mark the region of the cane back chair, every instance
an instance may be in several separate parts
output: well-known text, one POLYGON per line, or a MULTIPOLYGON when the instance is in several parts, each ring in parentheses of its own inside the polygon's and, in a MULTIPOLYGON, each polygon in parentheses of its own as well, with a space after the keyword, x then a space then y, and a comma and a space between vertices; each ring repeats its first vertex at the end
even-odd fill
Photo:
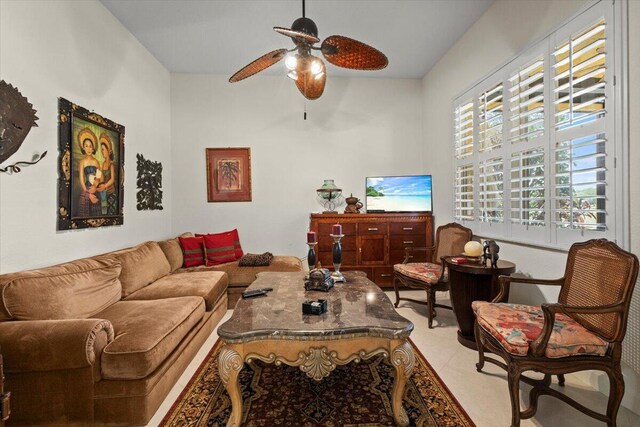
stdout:
POLYGON ((501 291, 492 302, 475 301, 472 306, 476 315, 475 333, 479 356, 477 370, 481 371, 486 360, 506 369, 512 410, 511 427, 520 426, 520 420, 532 417, 536 414, 538 396, 546 394, 559 398, 584 413, 612 426, 616 426, 616 417, 624 392, 624 382, 620 365, 623 339, 625 335, 631 298, 638 273, 638 258, 604 238, 573 244, 569 251, 564 277, 556 280, 542 280, 500 276, 501 291), (564 386, 564 375, 583 370, 600 370, 606 372, 611 383, 606 414, 598 413, 550 387, 551 375, 558 375, 559 385, 564 386), (541 307, 498 303, 511 283, 561 286, 558 303, 544 303, 541 307), (521 413, 519 399, 519 381, 533 385, 530 394, 530 407, 521 413), (544 374, 543 380, 534 380, 521 374, 526 371, 536 371, 544 374), (484 355, 484 348, 503 358, 505 363, 484 355))
POLYGON ((432 328, 433 319, 436 315, 435 308, 439 307, 451 310, 452 307, 436 303, 435 296, 435 291, 447 291, 449 287, 448 278, 442 263, 442 257, 458 255, 464 251, 465 244, 472 239, 472 231, 456 222, 437 227, 435 245, 427 248, 405 248, 405 258, 402 264, 394 264, 394 287, 396 298, 395 307, 397 308, 401 300, 409 301, 427 306, 428 320, 428 327, 432 328), (410 288, 425 290, 427 294, 426 301, 418 300, 406 297, 400 297, 399 289, 400 285, 410 288), (417 251, 424 251, 431 252, 431 262, 421 263, 410 263, 409 261, 417 251))

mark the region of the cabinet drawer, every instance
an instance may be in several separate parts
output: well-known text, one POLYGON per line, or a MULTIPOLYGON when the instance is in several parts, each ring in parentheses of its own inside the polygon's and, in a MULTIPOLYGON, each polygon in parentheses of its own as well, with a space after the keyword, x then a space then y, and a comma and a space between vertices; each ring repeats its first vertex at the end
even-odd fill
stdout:
MULTIPOLYGON (((405 250, 390 250, 390 259, 389 263, 393 265, 398 264, 403 262, 405 257, 405 250)), ((409 262, 427 262, 427 255, 431 256, 430 253, 423 251, 417 251, 412 254, 413 258, 410 259, 409 262)), ((430 257, 429 260, 430 263, 430 257)))
POLYGON ((422 235, 392 235, 390 238, 390 250, 403 250, 407 247, 425 247, 426 237, 423 233, 422 235))
POLYGON ((374 282, 379 286, 385 288, 393 288, 393 267, 375 267, 374 270, 374 282))
MULTIPOLYGON (((323 268, 332 268, 333 264, 333 257, 331 251, 319 251, 318 255, 317 257, 323 268)), ((346 251, 342 250, 342 261, 341 265, 357 265, 356 260, 356 251, 346 251)))
POLYGON ((362 236, 367 235, 379 235, 383 234, 386 235, 388 231, 388 223, 378 223, 372 222, 370 223, 362 223, 358 224, 358 235, 362 236))
POLYGON ((391 235, 412 235, 410 234, 426 236, 426 224, 423 222, 394 222, 389 225, 391 235))

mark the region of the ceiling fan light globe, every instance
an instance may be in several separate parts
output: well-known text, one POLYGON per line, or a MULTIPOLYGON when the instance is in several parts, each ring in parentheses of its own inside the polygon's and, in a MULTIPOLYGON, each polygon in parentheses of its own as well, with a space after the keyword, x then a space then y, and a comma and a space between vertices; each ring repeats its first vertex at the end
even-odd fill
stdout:
POLYGON ((287 73, 287 75, 288 77, 294 80, 297 80, 298 75, 296 70, 292 70, 287 73))
POLYGON ((311 72, 315 75, 319 75, 321 72, 322 74, 322 64, 319 62, 321 61, 317 59, 313 61, 311 65, 311 72))
POLYGON ((315 80, 319 80, 324 74, 324 72, 321 72, 315 75, 315 80))
POLYGON ((297 55, 293 54, 291 54, 286 56, 285 62, 285 66, 290 70, 295 70, 297 66, 298 61, 297 59, 297 55))

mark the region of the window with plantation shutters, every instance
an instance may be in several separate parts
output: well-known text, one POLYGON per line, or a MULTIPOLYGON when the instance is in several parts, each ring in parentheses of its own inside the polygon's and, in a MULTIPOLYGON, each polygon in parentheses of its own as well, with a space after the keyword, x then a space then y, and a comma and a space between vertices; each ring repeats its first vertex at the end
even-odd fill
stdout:
POLYGON ((479 163, 478 186, 478 207, 479 211, 478 216, 480 221, 487 222, 503 222, 504 218, 504 200, 503 177, 503 159, 500 157, 485 160, 479 163))
POLYGON ((482 93, 478 99, 479 114, 478 115, 478 139, 480 151, 488 151, 500 148, 502 146, 503 114, 503 86, 500 82, 499 84, 488 90, 482 93))
POLYGON ((546 214, 545 197, 546 193, 545 182, 545 162, 544 149, 540 147, 534 149, 512 153, 510 165, 510 222, 530 226, 545 227, 546 214))
POLYGON ((606 83, 606 40, 605 33, 606 27, 604 19, 558 45, 553 54, 554 60, 554 73, 555 123, 558 130, 592 121, 606 114, 606 96, 605 91, 606 83))
POLYGON ((606 153, 606 139, 604 134, 598 134, 570 140, 557 142, 555 150, 555 168, 554 221, 558 228, 591 230, 602 231, 606 230, 607 199, 606 188, 607 184, 606 153))
POLYGON ((473 101, 469 100, 458 106, 455 110, 455 155, 458 159, 470 156, 473 152, 473 126, 474 120, 473 101))
POLYGON ((510 121, 509 141, 513 143, 524 141, 529 141, 544 134, 544 61, 542 56, 538 56, 533 62, 526 65, 509 78, 509 109, 510 121))
POLYGON ((467 164, 456 167, 455 184, 455 211, 454 216, 457 221, 472 221, 474 218, 474 168, 473 164, 467 164))
POLYGON ((628 245, 628 198, 624 197, 628 180, 626 158, 629 149, 625 128, 627 103, 622 91, 626 83, 615 85, 624 71, 624 46, 621 42, 623 31, 618 23, 624 21, 621 2, 600 1, 589 5, 584 11, 462 94, 454 102, 454 157, 455 183, 454 216, 480 236, 565 249, 575 242, 596 238, 615 240, 620 246, 628 245))

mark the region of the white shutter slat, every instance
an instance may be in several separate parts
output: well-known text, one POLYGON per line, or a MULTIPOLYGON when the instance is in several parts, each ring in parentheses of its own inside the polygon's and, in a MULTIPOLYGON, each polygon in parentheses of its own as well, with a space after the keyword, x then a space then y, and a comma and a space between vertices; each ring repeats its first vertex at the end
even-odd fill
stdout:
POLYGON ((545 184, 545 158, 544 149, 541 147, 526 151, 514 152, 511 157, 511 191, 510 195, 511 211, 510 219, 514 222, 520 224, 532 226, 546 226, 546 216, 545 195, 546 191, 545 184))
POLYGON ((543 57, 538 57, 532 61, 531 65, 527 65, 520 71, 516 72, 509 80, 513 96, 510 99, 510 122, 509 141, 513 144, 520 142, 525 142, 544 134, 544 96, 545 89, 544 72, 544 61, 543 57))
POLYGON ((555 180, 555 191, 552 208, 555 227, 563 229, 571 229, 606 230, 607 201, 606 184, 607 169, 605 164, 606 158, 606 139, 603 134, 597 134, 558 143, 555 151, 555 170, 553 175, 555 180))

